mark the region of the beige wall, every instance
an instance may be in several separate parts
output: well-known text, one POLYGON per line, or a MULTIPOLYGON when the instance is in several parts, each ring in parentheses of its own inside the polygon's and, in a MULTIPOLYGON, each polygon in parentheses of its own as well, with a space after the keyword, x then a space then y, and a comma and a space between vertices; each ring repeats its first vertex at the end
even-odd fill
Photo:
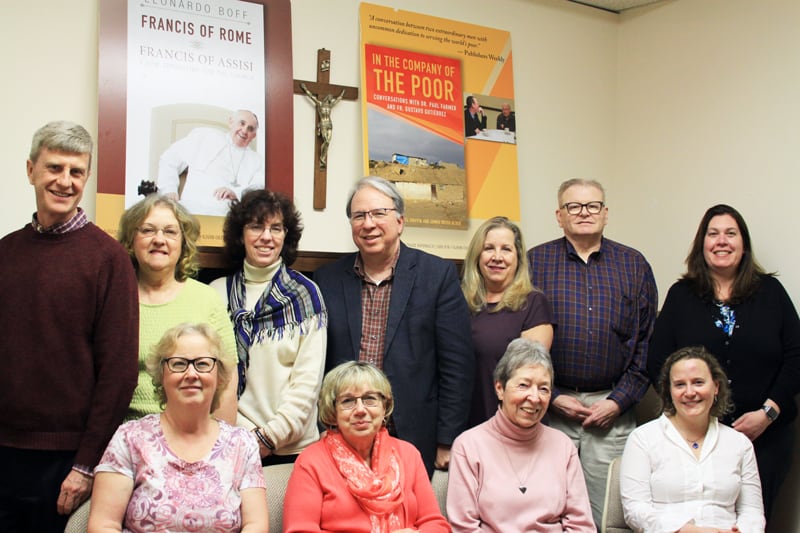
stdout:
MULTIPOLYGON (((616 85, 616 52, 618 16, 560 0, 496 0, 490 3, 476 0, 405 0, 401 2, 374 1, 408 10, 511 31, 514 58, 515 106, 520 141, 519 160, 520 189, 523 199, 523 229, 530 244, 557 236, 558 230, 554 216, 556 188, 561 181, 574 175, 592 175, 609 180, 613 167, 614 92, 616 85)), ((334 139, 329 152, 329 180, 338 180, 344 186, 328 188, 328 209, 324 212, 313 212, 310 186, 312 174, 314 107, 298 95, 295 99, 295 198, 308 227, 301 244, 302 248, 341 251, 354 250, 344 209, 349 186, 363 174, 360 105, 348 102, 340 103, 333 111, 334 139)), ((292 0, 294 75, 300 79, 313 79, 316 49, 324 47, 332 51, 331 82, 360 86, 358 0, 336 0, 334 10, 317 0, 292 0)))
POLYGON ((800 252, 794 232, 796 207, 800 192, 798 145, 800 138, 800 41, 797 33, 800 5, 796 0, 679 0, 634 11, 621 17, 619 38, 613 195, 614 206, 625 211, 625 224, 614 229, 616 234, 641 248, 654 265, 661 296, 682 271, 685 256, 703 211, 715 203, 729 203, 741 211, 750 228, 757 257, 768 270, 777 270, 791 295, 800 298, 800 272, 793 267, 800 262, 800 252))
MULTIPOLYGON (((683 267, 683 259, 702 212, 713 203, 729 202, 741 210, 750 225, 757 253, 765 268, 782 272, 781 280, 796 300, 800 294, 800 273, 792 267, 800 260, 794 218, 800 198, 797 149, 800 124, 800 68, 796 22, 800 17, 800 3, 795 0, 672 0, 618 16, 560 0, 404 0, 393 4, 404 9, 508 30, 512 33, 517 117, 520 133, 519 168, 524 232, 529 246, 560 234, 553 216, 556 188, 562 180, 577 176, 597 178, 607 185, 610 210, 609 236, 641 249, 653 264, 662 298, 683 267)), ((0 235, 25 224, 34 208, 33 193, 23 174, 32 131, 50 119, 64 118, 83 123, 97 135, 97 1, 30 0, 0 3, 0 35, 4 129, 0 136, 0 163, 7 169, 3 196, 9 199, 0 215, 0 235)), ((295 198, 307 224, 302 249, 333 251, 353 249, 343 211, 348 185, 362 174, 360 106, 344 101, 334 109, 334 139, 329 156, 328 210, 315 213, 311 206, 311 190, 314 108, 298 95, 295 99, 295 198)), ((332 82, 359 86, 358 0, 292 0, 294 77, 313 80, 317 48, 332 49, 332 82)), ((797 459, 777 519, 782 531, 800 531, 796 496, 800 478, 800 463, 797 459)), ((94 216, 94 182, 87 189, 83 205, 94 216)))
MULTIPOLYGON (((4 126, 0 135, 0 165, 6 169, 1 198, 4 205, 0 213, 0 236, 29 222, 35 207, 33 191, 26 178, 25 165, 32 135, 36 129, 52 119, 64 119, 82 123, 96 138, 97 126, 97 46, 98 11, 97 0, 74 2, 55 0, 33 0, 26 2, 0 2, 0 70, 3 80, 0 84, 0 97, 4 126)), ((93 179, 86 187, 83 205, 93 218, 95 185, 93 179)))
MULTIPOLYGON (((641 249, 653 265, 662 299, 670 285, 682 273, 684 259, 702 213, 714 203, 728 203, 740 210, 748 223, 757 257, 766 269, 780 271, 780 279, 798 305, 800 301, 800 249, 796 232, 797 201, 800 197, 798 146, 800 139, 800 42, 796 26, 800 16, 800 3, 795 0, 676 0, 626 13, 620 17, 615 123, 614 176, 610 184, 613 210, 625 212, 620 218, 613 218, 615 235, 641 249)), ((795 444, 794 465, 783 488, 771 526, 771 531, 800 531, 800 508, 797 504, 800 485, 800 437, 795 444)))

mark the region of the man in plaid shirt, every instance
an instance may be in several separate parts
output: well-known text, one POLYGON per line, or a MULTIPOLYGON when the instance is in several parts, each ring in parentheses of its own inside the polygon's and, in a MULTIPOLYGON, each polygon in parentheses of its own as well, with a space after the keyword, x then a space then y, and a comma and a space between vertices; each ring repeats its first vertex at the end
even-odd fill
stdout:
POLYGON ((555 372, 555 384, 551 404, 551 426, 563 431, 572 439, 579 451, 596 524, 600 526, 608 466, 613 458, 622 454, 627 437, 636 425, 632 407, 644 396, 648 386, 646 367, 647 348, 657 311, 657 290, 651 267, 639 251, 602 237, 608 214, 603 186, 595 180, 572 179, 560 184, 556 219, 564 232, 564 237, 534 247, 527 253, 533 284, 547 295, 552 304, 557 325, 551 351, 555 372))

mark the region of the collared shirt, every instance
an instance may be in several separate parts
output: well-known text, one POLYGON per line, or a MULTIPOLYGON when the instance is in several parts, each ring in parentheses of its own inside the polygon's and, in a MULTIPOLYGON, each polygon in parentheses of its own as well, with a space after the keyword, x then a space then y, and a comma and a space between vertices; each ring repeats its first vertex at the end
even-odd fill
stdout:
MULTIPOLYGON (((651 267, 638 251, 603 237, 600 248, 585 263, 565 237, 533 247, 527 254, 534 285, 545 292, 552 304, 557 323, 551 353, 554 365, 556 386, 585 391, 612 390, 608 398, 617 402, 623 412, 640 400, 647 390, 646 361, 649 340, 655 319, 657 306, 657 290, 651 267)), ((560 393, 555 389, 553 398, 560 393)))
POLYGON ((371 363, 381 369, 383 368, 383 361, 386 329, 392 290, 392 283, 399 254, 399 248, 393 259, 391 267, 391 273, 389 277, 377 282, 368 277, 364 268, 363 261, 359 253, 356 257, 354 270, 362 281, 362 325, 359 360, 371 363))
POLYGON ((691 520, 698 526, 727 530, 735 523, 744 533, 762 533, 765 525, 761 486, 756 459, 752 444, 745 435, 721 423, 712 417, 703 442, 699 458, 695 457, 686 441, 667 416, 662 414, 659 418, 640 426, 631 433, 627 441, 620 466, 620 491, 626 522, 636 530, 651 531, 676 531, 691 520))
POLYGON ((68 220, 49 227, 45 227, 39 223, 36 213, 33 214, 31 223, 34 230, 39 233, 46 234, 63 234, 80 229, 85 226, 89 222, 84 210, 79 207, 76 214, 68 220))

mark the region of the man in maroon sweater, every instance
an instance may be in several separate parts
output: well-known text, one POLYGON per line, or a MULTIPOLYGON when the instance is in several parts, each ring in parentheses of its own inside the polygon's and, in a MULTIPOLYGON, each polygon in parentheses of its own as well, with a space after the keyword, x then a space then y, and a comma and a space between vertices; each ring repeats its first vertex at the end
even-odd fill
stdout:
POLYGON ((92 138, 82 126, 67 122, 50 122, 35 133, 27 166, 28 178, 35 191, 37 209, 30 224, 0 240, 0 436, 0 531, 62 532, 68 517, 91 493, 93 470, 110 438, 123 419, 138 378, 138 300, 136 280, 130 259, 120 244, 90 222, 78 206, 91 169, 92 138))

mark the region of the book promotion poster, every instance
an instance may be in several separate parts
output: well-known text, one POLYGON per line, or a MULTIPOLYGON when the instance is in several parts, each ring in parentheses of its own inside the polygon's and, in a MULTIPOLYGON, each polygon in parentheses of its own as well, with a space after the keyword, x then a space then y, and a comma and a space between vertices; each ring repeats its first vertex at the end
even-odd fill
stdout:
POLYGON ((362 3, 360 10, 362 50, 363 125, 364 137, 365 174, 384 177, 396 184, 406 203, 404 243, 447 258, 463 258, 474 230, 485 220, 501 214, 517 221, 520 217, 516 141, 516 132, 495 128, 504 103, 514 107, 510 32, 370 4, 362 3), (477 135, 465 136, 466 99, 470 96, 477 99, 487 121, 486 128, 477 135))
POLYGON ((259 3, 234 0, 207 0, 203 2, 171 4, 162 2, 129 0, 126 9, 126 77, 125 172, 124 195, 98 195, 98 220, 106 230, 114 229, 122 211, 140 200, 155 186, 160 193, 171 193, 200 220, 202 230, 198 246, 222 246, 222 227, 229 200, 250 187, 265 187, 264 163, 266 128, 262 127, 265 114, 264 6, 259 3))

